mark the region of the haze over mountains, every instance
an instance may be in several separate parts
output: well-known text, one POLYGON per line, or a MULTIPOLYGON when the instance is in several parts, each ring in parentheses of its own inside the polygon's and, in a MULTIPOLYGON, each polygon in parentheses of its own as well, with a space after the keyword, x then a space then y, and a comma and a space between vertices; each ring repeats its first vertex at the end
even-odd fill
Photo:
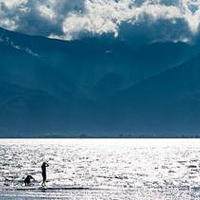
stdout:
POLYGON ((42 37, 30 36, 5 30, 1 28, 0 33, 0 137, 7 137, 88 137, 180 137, 184 136, 189 137, 200 136, 200 78, 200 51, 198 47, 179 42, 158 42, 138 45, 107 36, 101 37, 93 37, 70 41, 64 41, 49 39, 42 37))

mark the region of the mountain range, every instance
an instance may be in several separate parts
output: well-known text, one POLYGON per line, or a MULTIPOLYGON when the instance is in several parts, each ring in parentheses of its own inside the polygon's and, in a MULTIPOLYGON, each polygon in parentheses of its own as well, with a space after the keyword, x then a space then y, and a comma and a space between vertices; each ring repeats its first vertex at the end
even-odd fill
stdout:
POLYGON ((148 44, 136 44, 106 36, 85 38, 80 40, 66 41, 51 39, 39 36, 31 36, 9 31, 1 28, 0 33, 0 137, 199 137, 200 123, 200 50, 197 45, 191 45, 179 42, 156 42, 148 44))

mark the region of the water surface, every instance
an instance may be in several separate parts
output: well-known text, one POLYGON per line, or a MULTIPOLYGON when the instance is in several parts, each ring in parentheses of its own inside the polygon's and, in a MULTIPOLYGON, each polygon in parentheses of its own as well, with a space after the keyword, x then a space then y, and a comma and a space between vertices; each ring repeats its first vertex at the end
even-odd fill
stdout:
POLYGON ((81 139, 31 140, 27 139, 21 140, 9 140, 0 140, 0 199, 48 199, 93 200, 119 200, 123 199, 128 200, 179 200, 200 199, 200 140, 180 140, 172 139, 165 140, 153 139, 149 140, 143 139, 95 139, 85 140, 81 139), (46 188, 41 188, 41 183, 42 179, 41 172, 41 165, 43 161, 48 161, 50 166, 47 169, 47 178, 48 180, 46 188), (23 183, 23 178, 28 174, 32 175, 36 180, 31 187, 25 187, 23 183))

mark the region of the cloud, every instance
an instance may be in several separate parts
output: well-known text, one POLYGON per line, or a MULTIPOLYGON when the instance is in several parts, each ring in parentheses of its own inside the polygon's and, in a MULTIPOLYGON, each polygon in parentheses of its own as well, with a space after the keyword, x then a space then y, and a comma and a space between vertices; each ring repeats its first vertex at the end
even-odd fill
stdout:
POLYGON ((72 0, 8 0, 10 1, 0 0, 0 26, 13 30, 36 35, 43 35, 49 37, 54 37, 66 40, 76 39, 88 36, 99 36, 107 34, 111 34, 114 37, 118 37, 124 40, 139 41, 139 40, 148 42, 155 41, 183 41, 187 42, 195 40, 199 32, 200 16, 200 0, 72 0))
POLYGON ((35 35, 41 35, 48 36, 52 34, 56 34, 57 35, 62 34, 62 24, 64 20, 67 16, 69 12, 74 12, 84 7, 83 3, 79 0, 72 0, 74 1, 68 0, 11 0, 7 1, 3 0, 0 0, 0 26, 1 26, 10 30, 16 30, 25 33, 35 35))
POLYGON ((200 3, 196 1, 180 1, 176 0, 170 1, 149 0, 143 1, 123 0, 119 1, 109 0, 94 0, 92 1, 86 0, 85 5, 85 9, 83 13, 79 13, 75 12, 68 15, 63 24, 64 37, 67 39, 78 38, 84 34, 99 35, 110 33, 115 37, 121 37, 125 39, 126 37, 134 39, 136 35, 142 35, 150 40, 158 40, 191 41, 197 34, 199 30, 200 14, 200 3))

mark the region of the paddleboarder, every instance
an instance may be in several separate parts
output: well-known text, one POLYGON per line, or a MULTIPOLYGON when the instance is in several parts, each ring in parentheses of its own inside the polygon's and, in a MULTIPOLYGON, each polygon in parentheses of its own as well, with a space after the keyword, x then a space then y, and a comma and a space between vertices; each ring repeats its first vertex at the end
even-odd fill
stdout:
POLYGON ((43 163, 41 167, 42 169, 42 175, 43 179, 42 186, 45 186, 46 184, 46 167, 49 167, 48 163, 44 162, 43 163))

